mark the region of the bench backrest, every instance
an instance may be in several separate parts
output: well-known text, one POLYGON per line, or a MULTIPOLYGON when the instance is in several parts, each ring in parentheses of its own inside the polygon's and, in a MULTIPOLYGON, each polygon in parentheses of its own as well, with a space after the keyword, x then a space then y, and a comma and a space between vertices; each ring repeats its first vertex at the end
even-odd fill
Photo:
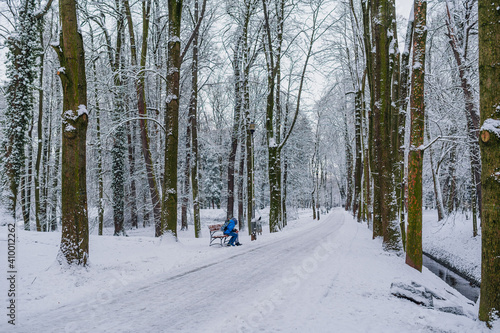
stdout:
POLYGON ((223 224, 217 224, 215 225, 208 225, 208 227, 210 231, 214 231, 221 230, 221 226, 222 228, 223 224))

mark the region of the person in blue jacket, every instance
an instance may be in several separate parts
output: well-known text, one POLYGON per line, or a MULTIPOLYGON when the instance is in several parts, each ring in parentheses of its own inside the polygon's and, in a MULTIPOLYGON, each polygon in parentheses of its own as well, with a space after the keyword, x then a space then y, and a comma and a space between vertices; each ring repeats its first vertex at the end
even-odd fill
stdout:
POLYGON ((228 243, 227 246, 240 246, 241 244, 238 240, 238 231, 236 228, 237 223, 238 223, 237 219, 233 217, 229 220, 229 224, 224 232, 224 234, 231 236, 231 238, 228 243))

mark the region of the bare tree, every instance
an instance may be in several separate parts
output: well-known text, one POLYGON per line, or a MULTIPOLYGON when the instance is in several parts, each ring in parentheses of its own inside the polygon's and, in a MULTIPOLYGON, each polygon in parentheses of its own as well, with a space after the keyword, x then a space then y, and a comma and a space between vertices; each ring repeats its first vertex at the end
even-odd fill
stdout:
POLYGON ((58 257, 59 262, 86 266, 89 254, 89 241, 86 174, 86 136, 88 120, 87 105, 87 86, 85 70, 85 61, 83 39, 77 23, 76 2, 72 0, 61 0, 59 4, 61 21, 61 31, 59 45, 52 45, 59 57, 60 68, 58 72, 63 88, 62 135, 62 232, 60 250, 58 257))

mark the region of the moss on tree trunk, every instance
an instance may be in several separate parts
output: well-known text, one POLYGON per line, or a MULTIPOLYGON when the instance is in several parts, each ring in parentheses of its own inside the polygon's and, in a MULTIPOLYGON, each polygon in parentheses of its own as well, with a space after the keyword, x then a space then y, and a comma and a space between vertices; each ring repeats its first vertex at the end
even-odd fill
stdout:
POLYGON ((479 320, 488 321, 499 315, 500 307, 500 181, 500 140, 499 136, 500 126, 500 92, 498 88, 500 84, 500 50, 498 46, 500 42, 500 19, 500 0, 493 0, 489 1, 479 1, 479 58, 480 98, 481 138, 480 142, 482 169, 481 175, 482 189, 482 257, 481 288, 479 312, 479 320))
POLYGON ((425 65, 425 55, 427 28, 426 27, 426 16, 427 2, 424 0, 415 0, 414 5, 414 14, 415 20, 413 44, 413 60, 412 89, 410 97, 411 121, 410 146, 410 150, 408 162, 408 225, 406 245, 406 263, 410 266, 420 271, 422 270, 422 181, 423 151, 422 147, 424 140, 424 125, 425 121, 424 114, 424 87, 425 65))
POLYGON ((62 233, 60 251, 58 258, 60 263, 86 265, 89 253, 89 238, 87 208, 86 177, 86 136, 88 120, 88 115, 86 110, 87 102, 87 88, 83 39, 78 27, 76 11, 76 2, 72 0, 61 0, 59 3, 60 7, 61 25, 60 46, 53 46, 58 54, 61 68, 58 72, 60 77, 63 89, 62 134, 62 196, 61 200, 62 208, 62 233))
POLYGON ((177 239, 177 203, 178 199, 177 186, 178 137, 179 99, 180 67, 180 35, 182 4, 182 0, 168 0, 168 18, 169 26, 168 39, 167 78, 167 95, 165 121, 166 136, 165 153, 165 161, 163 187, 163 195, 161 219, 162 233, 170 233, 177 239))

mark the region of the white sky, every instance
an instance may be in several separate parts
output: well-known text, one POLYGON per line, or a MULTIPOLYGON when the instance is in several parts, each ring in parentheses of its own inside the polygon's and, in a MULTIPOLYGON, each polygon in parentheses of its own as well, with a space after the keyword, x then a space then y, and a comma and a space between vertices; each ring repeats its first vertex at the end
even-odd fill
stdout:
POLYGON ((408 19, 411 8, 413 4, 413 0, 397 0, 395 1, 396 5, 396 15, 404 15, 402 16, 406 19, 408 19))
MULTIPOLYGON (((411 8, 413 4, 413 0, 395 0, 396 6, 396 15, 401 15, 406 19, 408 19, 411 8)), ((0 48, 0 84, 3 84, 5 80, 5 48, 0 48)), ((402 29, 398 26, 398 30, 402 29)), ((405 27, 403 29, 405 32, 405 27)))

